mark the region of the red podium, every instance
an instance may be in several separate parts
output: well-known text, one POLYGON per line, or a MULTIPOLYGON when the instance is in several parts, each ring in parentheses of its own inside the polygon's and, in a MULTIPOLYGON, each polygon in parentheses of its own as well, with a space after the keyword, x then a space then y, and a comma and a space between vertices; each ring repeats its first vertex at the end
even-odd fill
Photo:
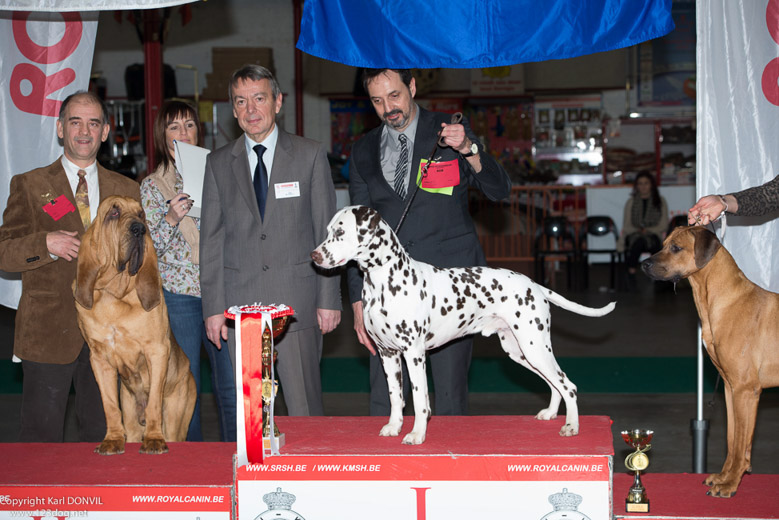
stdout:
POLYGON ((274 518, 336 518, 340 520, 388 519, 423 520, 438 518, 510 518, 547 519, 550 513, 568 514, 558 518, 604 520, 611 519, 611 472, 613 448, 609 417, 581 416, 580 435, 572 437, 559 437, 563 418, 546 422, 529 417, 505 416, 456 417, 434 416, 429 423, 426 441, 418 446, 402 445, 401 440, 413 421, 408 418, 400 437, 379 437, 378 432, 386 421, 386 417, 278 417, 279 426, 288 436, 280 456, 266 458, 263 464, 251 464, 237 468, 236 487, 239 519, 274 518))

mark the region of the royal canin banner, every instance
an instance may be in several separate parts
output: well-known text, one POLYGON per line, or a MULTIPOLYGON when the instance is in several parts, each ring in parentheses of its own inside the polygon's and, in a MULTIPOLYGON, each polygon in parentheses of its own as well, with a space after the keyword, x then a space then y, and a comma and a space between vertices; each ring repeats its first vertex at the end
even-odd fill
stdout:
MULTIPOLYGON (((697 196, 732 193, 763 184, 779 175, 779 147, 776 142, 779 135, 779 0, 697 0, 697 196)), ((726 217, 723 242, 747 277, 766 289, 779 292, 779 222, 775 214, 764 217, 726 217)))
MULTIPOLYGON (((55 124, 62 101, 70 94, 88 88, 97 30, 98 11, 103 10, 156 8, 188 3, 192 0, 0 0, 0 214, 5 210, 9 193, 10 180, 13 175, 51 164, 63 151, 57 137, 55 124)), ((16 308, 21 294, 21 282, 18 274, 0 272, 0 305, 16 308)))
POLYGON ((607 520, 611 519, 611 456, 288 456, 282 455, 268 459, 262 464, 250 464, 236 469, 237 518, 263 520, 283 518, 298 519, 330 518, 342 520, 424 520, 458 518, 504 518, 541 519, 554 512, 558 515, 550 518, 581 518, 607 520))
POLYGON ((19 10, 60 12, 73 11, 127 10, 169 7, 189 3, 196 0, 0 0, 0 9, 19 10))
MULTIPOLYGON (((4 211, 8 200, 10 180, 13 175, 51 164, 63 151, 56 134, 56 119, 63 99, 74 92, 88 88, 97 24, 97 13, 41 13, 0 11, 0 142, 0 208, 4 211)), ((21 282, 18 275, 0 272, 0 305, 16 308, 21 294, 21 282)))
POLYGON ((190 520, 196 518, 203 520, 230 520, 232 512, 232 495, 230 487, 154 487, 92 486, 88 487, 66 486, 0 486, 0 519, 59 520, 78 518, 87 518, 91 520, 136 520, 153 519, 190 520))

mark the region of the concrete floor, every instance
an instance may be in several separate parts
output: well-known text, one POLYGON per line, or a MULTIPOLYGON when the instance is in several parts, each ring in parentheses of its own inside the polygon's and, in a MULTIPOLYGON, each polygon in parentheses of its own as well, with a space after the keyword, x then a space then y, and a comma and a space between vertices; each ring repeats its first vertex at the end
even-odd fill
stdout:
MULTIPOLYGON (((674 291, 670 284, 659 286, 639 275, 637 290, 614 292, 601 285, 607 272, 599 266, 594 266, 589 290, 570 291, 564 290, 564 278, 558 277, 555 289, 580 303, 597 307, 616 299, 616 311, 601 319, 586 318, 558 309, 552 311, 553 348, 558 358, 605 358, 618 357, 637 358, 627 369, 635 376, 636 384, 663 376, 643 369, 642 358, 656 357, 686 359, 696 356, 697 316, 689 287, 683 282, 674 291)), ((659 473, 683 473, 692 471, 692 437, 689 426, 696 413, 696 396, 693 392, 667 393, 659 386, 651 393, 635 393, 631 384, 610 393, 589 393, 586 382, 574 381, 579 387, 580 415, 607 415, 613 420, 615 471, 624 471, 623 460, 630 451, 619 436, 620 430, 638 428, 654 429, 655 433, 648 471, 659 473)), ((779 429, 779 393, 770 390, 762 395, 753 447, 753 469, 755 473, 779 473, 779 443, 773 437, 779 429)), ((548 403, 547 393, 516 392, 495 393, 472 392, 470 396, 471 415, 533 415, 548 403)), ((726 454, 725 431, 725 406, 721 384, 717 391, 705 394, 704 418, 710 421, 707 456, 707 472, 719 471, 726 454)), ((340 326, 325 338, 325 357, 363 357, 369 354, 357 341, 352 329, 352 315, 347 306, 340 326)), ((368 395, 364 393, 324 393, 325 414, 333 416, 358 416, 368 414, 368 395)), ((0 394, 0 442, 18 441, 20 394, 0 394)), ((8 359, 12 351, 14 311, 0 307, 0 359, 8 359)), ((202 409, 204 435, 207 441, 218 441, 218 430, 213 395, 204 394, 202 409)), ((505 356, 495 338, 476 337, 474 358, 505 356)), ((66 426, 66 440, 75 439, 75 418, 69 416, 66 426)), ((696 376, 693 371, 688 377, 694 382, 696 376)), ((277 408, 283 413, 284 408, 281 402, 277 408)))

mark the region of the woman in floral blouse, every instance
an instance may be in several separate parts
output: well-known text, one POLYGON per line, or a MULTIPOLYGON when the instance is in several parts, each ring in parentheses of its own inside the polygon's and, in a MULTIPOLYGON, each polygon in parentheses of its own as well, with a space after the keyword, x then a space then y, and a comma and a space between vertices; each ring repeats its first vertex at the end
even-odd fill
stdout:
POLYGON ((194 201, 183 190, 183 180, 175 165, 174 141, 195 145, 199 143, 200 125, 196 109, 183 101, 168 101, 161 107, 154 124, 154 142, 156 154, 160 161, 156 170, 141 183, 141 197, 150 233, 156 250, 165 299, 174 336, 188 357, 197 388, 198 398, 187 436, 188 441, 203 441, 200 419, 200 399, 201 381, 200 374, 201 344, 210 359, 212 381, 217 404, 222 441, 234 441, 236 437, 236 398, 233 367, 225 343, 219 350, 207 339, 201 306, 199 254, 200 219, 188 215, 194 201))

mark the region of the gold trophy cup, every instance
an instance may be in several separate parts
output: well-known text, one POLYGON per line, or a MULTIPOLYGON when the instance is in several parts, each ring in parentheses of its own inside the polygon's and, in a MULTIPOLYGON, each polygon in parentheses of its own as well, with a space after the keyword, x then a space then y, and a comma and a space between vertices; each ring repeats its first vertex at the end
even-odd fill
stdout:
POLYGON ((629 445, 636 449, 636 451, 628 455, 625 460, 625 464, 628 470, 634 472, 635 476, 633 484, 629 490, 626 500, 626 512, 638 512, 645 513, 649 512, 649 500, 647 496, 646 490, 641 481, 640 477, 641 471, 645 470, 649 464, 649 459, 645 452, 649 451, 652 448, 650 443, 653 437, 653 430, 648 430, 635 429, 621 432, 624 441, 629 445))
MULTIPOLYGON (((263 411, 263 425, 262 429, 264 438, 269 439, 271 435, 270 428, 270 405, 272 397, 275 396, 277 389, 277 382, 271 379, 271 353, 272 349, 271 336, 271 332, 274 338, 278 337, 285 329, 289 316, 282 316, 277 318, 272 318, 272 333, 270 328, 266 328, 263 332, 262 337, 262 389, 263 411)), ((273 435, 278 438, 282 436, 274 421, 274 430, 273 435)), ((273 349, 273 362, 277 357, 277 352, 273 349)))

